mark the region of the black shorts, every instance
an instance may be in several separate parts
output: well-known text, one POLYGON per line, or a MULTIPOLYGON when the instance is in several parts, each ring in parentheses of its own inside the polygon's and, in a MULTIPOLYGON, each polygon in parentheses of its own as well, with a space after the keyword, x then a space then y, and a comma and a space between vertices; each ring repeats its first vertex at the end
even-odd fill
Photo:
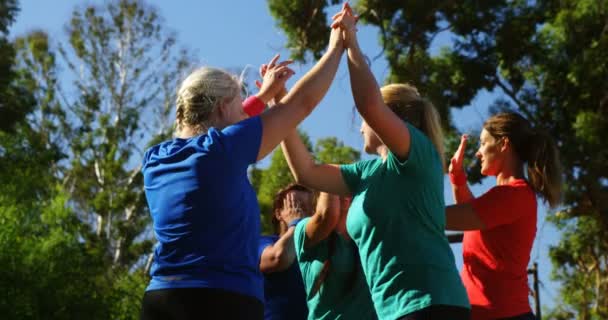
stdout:
POLYGON ((219 289, 203 288, 177 288, 175 289, 169 289, 146 291, 142 300, 141 320, 156 320, 164 319, 168 320, 213 319, 254 319, 263 320, 264 312, 263 303, 257 299, 253 297, 219 289))

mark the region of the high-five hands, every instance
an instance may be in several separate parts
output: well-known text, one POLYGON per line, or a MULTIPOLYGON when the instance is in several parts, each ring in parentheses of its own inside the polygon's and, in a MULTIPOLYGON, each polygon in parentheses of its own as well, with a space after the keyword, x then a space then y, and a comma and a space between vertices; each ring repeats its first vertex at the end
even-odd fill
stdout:
POLYGON ((287 66, 292 63, 292 60, 287 60, 277 63, 280 56, 279 53, 272 58, 268 64, 262 64, 259 71, 262 78, 262 83, 258 80, 254 81, 256 85, 260 90, 258 95, 265 103, 275 98, 281 92, 285 91, 285 84, 289 78, 295 74, 295 72, 287 66))
POLYGON ((333 21, 331 25, 332 31, 339 28, 341 31, 342 37, 344 41, 344 46, 347 48, 351 48, 356 42, 356 31, 357 33, 356 22, 358 21, 359 17, 354 14, 348 2, 345 2, 343 5, 342 10, 333 16, 332 19, 333 21))
POLYGON ((464 168, 464 158, 468 135, 464 134, 461 137, 460 145, 451 159, 448 170, 450 181, 455 185, 461 185, 466 184, 467 179, 466 174, 464 168))

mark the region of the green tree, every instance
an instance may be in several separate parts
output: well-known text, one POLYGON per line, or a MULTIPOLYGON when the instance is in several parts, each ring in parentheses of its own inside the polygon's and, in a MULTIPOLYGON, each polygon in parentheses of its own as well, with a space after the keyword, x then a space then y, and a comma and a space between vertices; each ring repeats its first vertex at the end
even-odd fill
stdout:
MULTIPOLYGON (((254 167, 249 172, 251 182, 257 194, 260 206, 263 232, 269 234, 274 232, 271 221, 271 213, 273 201, 275 196, 278 191, 290 183, 295 182, 285 159, 281 149, 277 148, 271 157, 270 165, 265 169, 254 167)), ((345 145, 335 137, 323 138, 318 140, 314 147, 314 151, 307 134, 299 130, 300 136, 311 153, 312 151, 316 160, 322 163, 337 163, 335 164, 351 163, 360 159, 360 153, 352 148, 345 145)))
POLYGON ((7 37, 10 25, 13 23, 18 12, 17 0, 2 0, 0 3, 0 131, 9 132, 13 132, 15 125, 22 122, 27 114, 33 110, 35 103, 32 96, 19 85, 19 76, 15 67, 15 51, 13 46, 7 37))
POLYGON ((29 199, 12 198, 0 195, 0 262, 3 267, 0 277, 0 284, 3 290, 0 300, 0 311, 5 319, 77 319, 81 318, 100 319, 108 319, 111 308, 110 299, 110 283, 105 277, 108 264, 104 262, 101 254, 81 241, 81 224, 77 216, 68 206, 68 194, 57 192, 54 196, 44 201, 29 199))
POLYGON ((32 32, 11 42, 6 39, 7 29, 17 11, 16 1, 0 0, 0 52, 7 54, 0 57, 0 90, 0 202, 0 262, 3 267, 0 284, 4 292, 0 298, 0 312, 10 319, 37 319, 44 318, 77 319, 87 317, 95 319, 138 319, 141 297, 147 283, 147 275, 142 272, 145 253, 150 252, 152 241, 146 232, 149 222, 139 167, 143 150, 149 144, 167 137, 172 131, 170 113, 177 83, 190 64, 189 51, 177 48, 176 36, 167 32, 157 10, 139 1, 113 1, 100 6, 78 7, 67 28, 70 43, 56 45, 42 30, 32 32), (70 84, 58 81, 57 51, 74 82, 70 84))
MULTIPOLYGON (((378 28, 380 41, 391 71, 387 82, 411 82, 435 103, 446 126, 451 123, 450 109, 468 105, 481 90, 496 91, 499 96, 489 108, 494 111, 507 109, 516 110, 524 115, 537 127, 549 132, 556 139, 561 154, 566 181, 563 210, 550 218, 561 231, 561 242, 549 252, 554 263, 553 276, 561 282, 560 303, 551 316, 566 319, 608 319, 608 186, 607 148, 601 142, 602 133, 608 132, 608 61, 605 54, 608 50, 608 0, 558 1, 396 1, 358 0, 355 5, 362 22, 378 28), (434 56, 429 49, 436 36, 446 31, 453 39, 434 56)), ((293 15, 305 5, 293 0, 269 0, 269 6, 279 25, 286 32, 294 58, 302 60, 317 56, 322 47, 313 44, 321 43, 328 34, 326 10, 334 1, 311 1, 302 13, 306 18, 293 19, 293 15)))
POLYGON ((143 261, 142 255, 151 251, 152 239, 141 234, 149 227, 150 220, 143 191, 140 163, 144 149, 151 139, 160 140, 173 132, 169 116, 175 96, 175 89, 191 61, 187 50, 178 48, 175 35, 168 32, 157 10, 141 1, 131 0, 117 0, 98 6, 93 5, 75 9, 67 28, 69 46, 58 48, 75 80, 73 84, 77 95, 66 98, 67 108, 72 112, 68 135, 69 147, 69 164, 64 172, 64 182, 71 194, 71 203, 82 219, 95 227, 92 233, 86 236, 87 241, 94 242, 105 248, 107 256, 117 267, 129 268, 143 261))
POLYGON ((82 225, 68 204, 68 196, 62 189, 57 169, 64 156, 57 141, 57 124, 61 123, 64 114, 58 109, 54 96, 55 70, 54 56, 48 50, 48 40, 43 32, 35 32, 11 42, 5 38, 10 23, 17 10, 16 1, 0 1, 0 24, 3 33, 0 39, 1 63, 0 111, 2 119, 0 131, 0 233, 0 285, 3 289, 0 298, 0 313, 7 319, 40 319, 44 318, 65 319, 85 318, 104 319, 109 317, 108 282, 104 280, 106 265, 95 249, 82 242, 82 225))

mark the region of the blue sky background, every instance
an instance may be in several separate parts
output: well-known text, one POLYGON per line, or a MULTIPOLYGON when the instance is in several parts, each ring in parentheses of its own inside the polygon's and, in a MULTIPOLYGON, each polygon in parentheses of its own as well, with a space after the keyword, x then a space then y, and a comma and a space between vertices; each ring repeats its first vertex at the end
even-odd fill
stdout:
MULTIPOLYGON (((176 32, 178 42, 193 50, 200 66, 207 65, 229 69, 251 68, 255 72, 261 64, 266 62, 277 52, 284 58, 289 58, 289 52, 284 47, 286 38, 271 16, 265 1, 258 0, 246 1, 227 0, 219 1, 172 0, 168 1, 149 1, 159 9, 168 29, 176 32)), ((362 140, 359 132, 360 120, 353 120, 353 101, 346 64, 344 58, 330 90, 318 107, 302 124, 301 128, 308 133, 313 141, 323 137, 336 136, 347 145, 362 151, 362 140)), ((85 1, 67 0, 55 1, 33 0, 20 0, 21 11, 11 29, 11 36, 15 37, 36 29, 44 29, 54 41, 66 41, 64 27, 75 7, 103 1, 85 1)), ((549 279, 551 265, 547 255, 549 246, 558 242, 559 235, 553 226, 545 221, 546 207, 539 205, 538 233, 529 263, 538 262, 541 282, 541 302, 543 306, 553 306, 557 297, 557 284, 549 279)), ((469 133, 478 131, 488 114, 488 107, 494 99, 500 96, 500 92, 483 91, 473 100, 470 106, 452 112, 453 123, 463 132, 469 133)), ((362 26, 359 30, 360 46, 369 57, 375 57, 380 51, 378 29, 362 26)), ((382 57, 372 62, 372 71, 381 84, 389 72, 386 60, 382 57)), ((436 37, 430 51, 435 54, 441 47, 451 45, 450 34, 446 32, 436 37)), ((293 64, 296 75, 288 82, 289 87, 311 68, 312 64, 293 64)), ((486 179, 483 184, 472 187, 474 194, 479 195, 495 184, 495 179, 486 179)), ((460 245, 453 245, 457 266, 461 268, 462 262, 460 245)), ((449 182, 446 178, 445 189, 446 204, 453 203, 449 182)), ((328 13, 338 12, 339 7, 329 9, 328 13)), ((269 163, 267 158, 261 165, 269 163)))

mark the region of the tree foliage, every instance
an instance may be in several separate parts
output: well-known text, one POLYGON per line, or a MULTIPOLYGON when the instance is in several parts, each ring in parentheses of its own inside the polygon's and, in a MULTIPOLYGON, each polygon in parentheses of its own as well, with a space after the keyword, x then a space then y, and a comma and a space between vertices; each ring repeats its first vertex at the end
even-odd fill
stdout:
MULTIPOLYGON (((496 91, 498 97, 489 108, 494 111, 507 109, 519 111, 538 128, 549 132, 558 143, 566 180, 563 210, 551 219, 562 232, 561 242, 550 251, 554 265, 553 276, 561 281, 560 300, 564 301, 551 316, 564 318, 591 319, 608 318, 608 185, 607 148, 601 142, 601 136, 608 131, 608 59, 608 0, 525 1, 394 1, 360 0, 354 3, 363 23, 377 27, 381 45, 391 71, 386 82, 411 82, 435 103, 445 124, 451 123, 450 110, 468 105, 481 90, 496 91), (437 36, 447 34, 452 40, 435 54, 430 50, 437 36)), ((312 44, 322 43, 326 36, 328 16, 311 19, 290 19, 301 4, 292 0, 271 0, 268 7, 286 33, 294 58, 301 60, 316 56, 324 48, 312 44), (307 24, 308 32, 301 32, 303 24, 307 24)), ((323 14, 334 1, 316 1, 305 13, 323 14)))
POLYGON ((6 35, 18 9, 16 1, 0 0, 0 121, 0 260, 3 270, 0 274, 0 311, 6 319, 135 319, 139 317, 140 300, 148 280, 142 270, 146 255, 151 249, 153 239, 146 232, 149 222, 139 167, 143 150, 150 142, 165 138, 172 132, 170 113, 176 86, 192 60, 187 50, 178 48, 175 36, 167 31, 157 10, 140 1, 115 0, 99 6, 77 7, 66 29, 69 41, 65 44, 51 38, 41 29, 8 41, 6 35), (59 70, 65 70, 69 74, 59 77, 59 70))
POLYGON ((176 47, 176 37, 167 31, 156 9, 140 1, 110 1, 102 6, 89 6, 75 10, 67 27, 69 47, 61 46, 59 50, 75 79, 73 85, 77 93, 66 102, 72 116, 68 134, 70 162, 64 173, 64 182, 72 192, 72 203, 83 220, 94 226, 95 230, 86 239, 102 243, 106 248, 108 255, 117 266, 129 267, 140 260, 143 253, 150 252, 152 240, 139 238, 148 226, 150 220, 143 192, 142 177, 139 164, 145 148, 152 137, 161 136, 166 137, 171 131, 169 117, 177 85, 190 63, 188 52, 176 47))

